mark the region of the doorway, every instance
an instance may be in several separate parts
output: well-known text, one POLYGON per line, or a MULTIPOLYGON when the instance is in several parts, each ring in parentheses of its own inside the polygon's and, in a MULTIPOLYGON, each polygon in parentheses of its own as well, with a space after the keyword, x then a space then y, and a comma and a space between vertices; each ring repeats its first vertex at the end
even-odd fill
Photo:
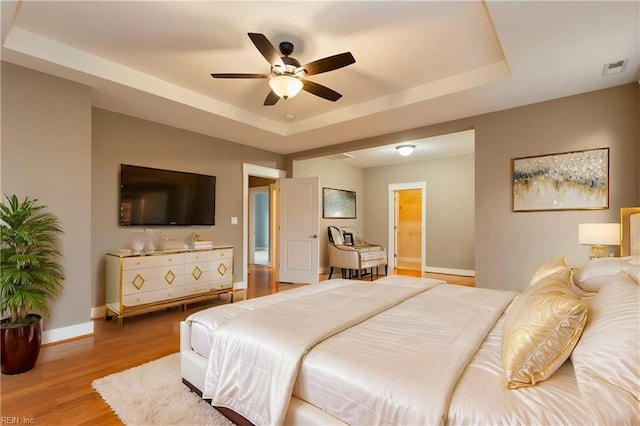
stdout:
POLYGON ((388 229, 389 257, 391 268, 397 268, 402 267, 406 269, 425 271, 426 255, 426 182, 407 182, 409 183, 388 184, 388 194, 389 218, 388 229))
POLYGON ((249 225, 248 234, 249 256, 248 263, 256 265, 271 266, 273 257, 274 237, 275 236, 273 207, 275 202, 275 191, 276 179, 253 176, 249 176, 249 197, 248 210, 249 218, 248 227, 249 225))
MULTIPOLYGON (((243 163, 243 206, 242 225, 243 229, 242 272, 242 281, 234 283, 234 289, 246 289, 248 282, 248 267, 250 260, 250 252, 249 247, 251 244, 250 240, 249 225, 250 207, 249 209, 250 197, 250 180, 259 178, 266 179, 267 186, 270 186, 270 220, 271 226, 269 252, 270 252, 269 258, 272 265, 275 260, 275 246, 277 237, 275 227, 276 220, 274 215, 275 207, 275 189, 271 190, 272 186, 274 189, 276 180, 286 177, 286 172, 282 170, 245 163, 243 163)), ((264 186, 264 180, 262 184, 254 183, 257 186, 264 186)))
POLYGON ((395 229, 396 237, 396 248, 397 268, 415 271, 421 271, 422 247, 422 235, 423 231, 422 224, 422 193, 421 189, 407 189, 396 191, 396 205, 395 209, 396 213, 395 229))
POLYGON ((270 266, 272 257, 270 249, 271 245, 272 236, 271 223, 272 225, 271 207, 271 200, 269 186, 251 187, 254 177, 250 177, 249 200, 249 263, 256 265, 270 266))

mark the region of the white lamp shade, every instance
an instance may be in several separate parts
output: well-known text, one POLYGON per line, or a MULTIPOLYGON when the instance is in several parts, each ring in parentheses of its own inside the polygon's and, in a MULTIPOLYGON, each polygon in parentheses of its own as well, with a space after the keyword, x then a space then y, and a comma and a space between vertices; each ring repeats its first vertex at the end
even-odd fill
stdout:
POLYGON ((585 224, 579 224, 579 244, 598 245, 620 245, 620 223, 587 223, 585 224))
POLYGON ((415 148, 415 145, 401 145, 396 147, 397 150, 400 155, 404 156, 408 156, 412 154, 415 148))
POLYGON ((303 86, 303 82, 298 78, 292 76, 286 75, 281 75, 270 78, 269 84, 274 93, 280 97, 286 99, 293 97, 301 90, 303 86))

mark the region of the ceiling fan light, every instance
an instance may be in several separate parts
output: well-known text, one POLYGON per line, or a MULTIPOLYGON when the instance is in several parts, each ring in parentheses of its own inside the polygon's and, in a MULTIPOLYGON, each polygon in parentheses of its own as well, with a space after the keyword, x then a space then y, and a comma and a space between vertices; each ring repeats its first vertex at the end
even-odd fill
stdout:
POLYGON ((415 148, 415 145, 401 145, 396 147, 396 149, 401 156, 410 156, 413 152, 415 148))
POLYGON ((274 93, 283 99, 287 99, 295 96, 301 90, 303 86, 303 82, 298 78, 292 76, 286 75, 280 75, 270 78, 269 84, 274 93))

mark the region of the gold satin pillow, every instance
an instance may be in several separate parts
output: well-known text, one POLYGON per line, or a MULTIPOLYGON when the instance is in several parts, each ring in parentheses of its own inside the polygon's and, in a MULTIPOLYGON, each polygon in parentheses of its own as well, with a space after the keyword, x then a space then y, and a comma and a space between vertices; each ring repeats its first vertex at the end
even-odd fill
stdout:
POLYGON ((548 379, 566 360, 575 346, 585 326, 587 315, 586 307, 570 289, 570 281, 565 271, 560 270, 552 274, 546 276, 526 289, 515 299, 506 315, 502 339, 502 360, 507 388, 513 389, 526 386, 532 386, 541 381, 548 379))
POLYGON ((549 275, 553 274, 557 272, 561 272, 568 277, 571 275, 571 270, 569 266, 565 257, 562 257, 557 260, 547 263, 539 267, 534 274, 532 279, 529 285, 532 285, 549 275))

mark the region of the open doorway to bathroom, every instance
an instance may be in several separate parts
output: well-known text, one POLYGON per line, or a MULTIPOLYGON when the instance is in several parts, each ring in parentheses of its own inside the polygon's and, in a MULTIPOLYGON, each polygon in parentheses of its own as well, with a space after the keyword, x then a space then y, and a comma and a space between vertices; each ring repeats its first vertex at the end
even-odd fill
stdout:
POLYGON ((422 234, 424 231, 422 227, 422 190, 414 188, 396 191, 396 242, 397 268, 415 271, 421 271, 422 261, 423 256, 422 251, 422 234))
POLYGON ((426 181, 413 182, 388 184, 388 191, 389 221, 388 226, 389 232, 388 247, 389 263, 393 268, 425 272, 426 234, 426 181))

